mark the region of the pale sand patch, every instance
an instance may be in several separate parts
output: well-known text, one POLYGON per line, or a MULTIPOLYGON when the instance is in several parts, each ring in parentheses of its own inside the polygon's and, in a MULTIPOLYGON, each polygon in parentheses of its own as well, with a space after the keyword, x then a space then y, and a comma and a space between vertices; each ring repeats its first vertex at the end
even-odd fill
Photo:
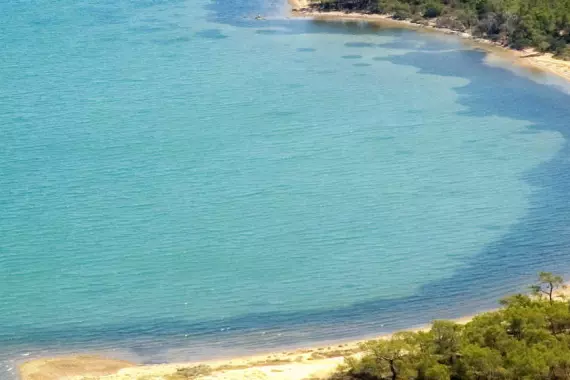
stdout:
POLYGON ((298 9, 304 9, 308 7, 309 1, 307 0, 288 0, 288 3, 294 11, 298 9))
POLYGON ((521 52, 519 58, 519 62, 522 62, 523 64, 527 63, 531 66, 554 74, 567 80, 570 80, 570 62, 561 60, 554 58, 552 54, 539 54, 537 55, 530 52, 529 53, 521 52))
POLYGON ((33 360, 22 364, 19 368, 21 378, 27 380, 47 380, 68 379, 79 375, 86 376, 101 376, 115 373, 123 368, 133 366, 134 364, 126 361, 110 359, 91 355, 84 355, 80 356, 53 358, 49 358, 33 360))
MULTIPOLYGON (((223 370, 216 370, 216 365, 208 364, 215 370, 211 375, 199 377, 202 380, 285 380, 301 380, 311 378, 323 378, 329 375, 344 361, 343 357, 336 357, 309 361, 305 359, 303 362, 296 362, 288 364, 257 366, 253 364, 248 360, 231 360, 232 364, 224 364, 223 370)), ((116 374, 97 378, 97 380, 162 380, 167 379, 169 375, 175 373, 178 368, 188 367, 189 365, 170 365, 153 366, 128 368, 120 371, 116 374)), ((78 380, 83 378, 79 377, 72 380, 78 380)))
POLYGON ((545 54, 539 53, 532 49, 528 49, 519 51, 504 47, 491 41, 480 38, 476 38, 468 33, 457 32, 449 29, 436 27, 433 23, 429 25, 422 25, 413 23, 407 20, 393 20, 390 15, 376 14, 348 13, 336 11, 326 12, 315 11, 308 9, 309 0, 288 0, 292 10, 291 14, 295 17, 334 21, 362 21, 403 28, 421 31, 428 31, 455 35, 460 37, 470 44, 483 49, 490 53, 495 54, 503 60, 507 60, 516 65, 549 73, 556 75, 566 80, 570 81, 570 61, 566 61, 554 58, 550 53, 545 54))

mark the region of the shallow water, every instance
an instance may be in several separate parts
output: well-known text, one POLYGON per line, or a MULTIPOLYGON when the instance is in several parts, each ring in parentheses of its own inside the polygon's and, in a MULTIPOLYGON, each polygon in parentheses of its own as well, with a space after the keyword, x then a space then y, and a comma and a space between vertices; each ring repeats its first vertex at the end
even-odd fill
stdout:
POLYGON ((82 351, 99 352, 145 362, 226 356, 281 347, 362 336, 492 308, 498 297, 526 286, 537 270, 568 271, 570 161, 567 142, 570 98, 562 89, 484 62, 484 53, 467 49, 455 39, 353 23, 331 23, 286 19, 282 2, 148 0, 144 1, 39 1, 32 3, 11 2, 0 5, 0 41, 4 47, 0 69, 0 276, 0 344, 4 379, 14 373, 14 363, 30 357, 82 351), (259 12, 269 19, 252 20, 259 12))

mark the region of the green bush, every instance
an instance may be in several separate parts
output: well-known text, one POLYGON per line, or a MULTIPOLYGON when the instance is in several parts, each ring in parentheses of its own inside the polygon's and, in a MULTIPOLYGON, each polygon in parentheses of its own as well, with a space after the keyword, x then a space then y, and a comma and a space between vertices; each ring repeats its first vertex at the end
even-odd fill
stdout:
POLYGON ((556 57, 562 59, 566 60, 570 60, 570 47, 567 46, 563 48, 558 50, 555 54, 556 57))
POLYGON ((427 23, 425 19, 419 15, 415 14, 416 15, 413 15, 410 21, 413 23, 418 24, 424 25, 427 23))
POLYGON ((377 7, 380 13, 392 13, 395 4, 393 1, 389 0, 379 0, 377 4, 377 7))
POLYGON ((538 51, 545 52, 549 51, 551 46, 549 42, 545 41, 542 41, 537 44, 538 51))
POLYGON ((398 20, 402 20, 409 19, 412 17, 412 13, 411 13, 409 4, 405 3, 396 3, 392 9, 393 13, 393 18, 398 20))
POLYGON ((450 29, 456 31, 464 32, 466 29, 465 25, 460 21, 453 17, 449 16, 442 16, 437 20, 436 25, 437 27, 450 29))
POLYGON ((427 4, 423 13, 423 16, 427 18, 432 18, 439 17, 442 13, 444 8, 443 4, 439 3, 430 3, 428 4, 427 4))
POLYGON ((472 28, 476 25, 477 25, 478 20, 477 15, 474 11, 467 9, 462 9, 455 11, 453 14, 456 19, 464 25, 468 29, 472 28))

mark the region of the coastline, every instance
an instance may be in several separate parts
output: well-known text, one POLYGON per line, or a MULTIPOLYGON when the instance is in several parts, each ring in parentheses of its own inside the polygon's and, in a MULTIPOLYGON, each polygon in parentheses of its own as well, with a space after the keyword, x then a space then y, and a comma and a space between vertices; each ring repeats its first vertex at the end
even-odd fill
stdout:
MULTIPOLYGON (((334 373, 337 368, 344 363, 346 357, 359 357, 362 353, 361 344, 373 340, 390 339, 394 334, 405 331, 412 332, 429 331, 432 323, 426 324, 376 336, 364 337, 353 340, 342 340, 317 343, 313 346, 276 350, 254 355, 199 361, 176 362, 160 364, 141 364, 95 355, 73 355, 57 357, 42 357, 24 362, 17 367, 21 380, 183 380, 193 378, 205 380, 324 380, 334 373), (191 376, 176 376, 179 369, 204 374, 191 376)), ((483 310, 471 315, 449 320, 458 324, 467 324, 480 314, 499 310, 497 309, 483 310)), ((566 283, 563 288, 556 291, 555 296, 568 298, 570 294, 570 284, 566 283)))
POLYGON ((570 61, 566 61, 554 58, 551 53, 539 53, 532 49, 516 50, 506 47, 492 41, 477 37, 465 32, 460 32, 445 28, 440 28, 434 25, 425 25, 414 23, 409 20, 399 20, 393 19, 389 14, 381 14, 347 13, 339 11, 329 11, 325 12, 312 10, 308 8, 309 0, 287 0, 291 9, 291 16, 295 18, 307 18, 325 21, 361 21, 373 23, 419 31, 433 32, 456 36, 462 39, 467 43, 484 50, 514 65, 519 66, 535 71, 552 74, 567 81, 570 81, 570 61))
MULTIPOLYGON (((182 380, 175 376, 177 370, 187 368, 208 368, 209 374, 199 378, 205 380, 314 380, 326 377, 334 372, 347 356, 357 356, 361 354, 360 344, 371 340, 390 339, 395 332, 356 340, 331 342, 310 347, 303 347, 234 358, 189 362, 143 365, 120 360, 93 355, 86 355, 39 358, 24 362, 19 367, 20 379, 25 380, 167 380, 182 380)), ((426 331, 430 329, 431 324, 403 330, 404 331, 426 331)), ((475 315, 452 320, 457 323, 464 324, 472 320, 475 315)))

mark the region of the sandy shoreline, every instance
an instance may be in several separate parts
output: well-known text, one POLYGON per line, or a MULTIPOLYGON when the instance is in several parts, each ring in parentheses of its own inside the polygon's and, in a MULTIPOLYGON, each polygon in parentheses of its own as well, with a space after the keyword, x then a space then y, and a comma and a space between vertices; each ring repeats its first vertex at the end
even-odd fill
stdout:
POLYGON ((433 25, 422 25, 413 23, 407 20, 397 20, 393 19, 388 15, 378 14, 346 13, 338 11, 322 12, 310 10, 308 7, 308 0, 288 0, 289 4, 292 9, 291 13, 293 17, 335 21, 362 21, 415 30, 427 31, 455 35, 478 47, 509 61, 513 64, 540 71, 553 74, 570 82, 570 61, 559 60, 553 57, 551 53, 544 54, 538 53, 531 49, 520 51, 504 47, 489 40, 475 37, 468 33, 459 32, 444 28, 439 28, 433 25))
MULTIPOLYGON (((200 377, 201 380, 303 380, 325 378, 344 362, 346 356, 359 355, 360 351, 359 344, 372 339, 389 339, 392 333, 366 339, 332 343, 322 346, 292 349, 236 358, 194 362, 147 365, 139 365, 125 361, 91 355, 44 358, 27 361, 19 367, 21 380, 183 380, 175 376, 178 369, 189 368, 207 368, 212 372, 208 375, 200 377)), ((453 320, 458 323, 467 323, 474 317, 470 316, 453 320)), ((406 331, 429 330, 430 324, 422 327, 412 328, 406 331)))

